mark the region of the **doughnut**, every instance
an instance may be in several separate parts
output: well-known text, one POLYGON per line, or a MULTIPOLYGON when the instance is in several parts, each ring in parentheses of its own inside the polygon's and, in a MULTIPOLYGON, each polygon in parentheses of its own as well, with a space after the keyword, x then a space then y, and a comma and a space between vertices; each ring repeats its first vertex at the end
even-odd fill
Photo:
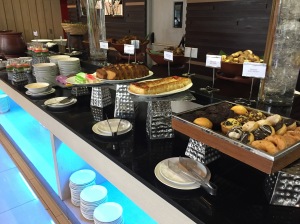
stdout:
POLYGON ((267 122, 268 121, 273 125, 275 125, 282 120, 282 117, 280 115, 276 114, 275 114, 273 115, 272 115, 266 118, 267 122))
POLYGON ((253 121, 249 121, 243 125, 242 128, 243 131, 247 131, 251 132, 259 128, 259 126, 257 122, 253 121))
POLYGON ((293 130, 295 131, 299 131, 300 133, 300 127, 297 127, 293 130))
POLYGON ((212 129, 213 125, 211 121, 208 119, 204 117, 199 117, 201 118, 196 118, 193 122, 198 125, 204 127, 209 128, 207 129, 212 129))
POLYGON ((269 125, 264 125, 260 127, 253 132, 254 138, 256 140, 261 140, 271 135, 274 135, 275 133, 275 131, 273 127, 269 125))
POLYGON ((268 120, 264 119, 260 120, 259 120, 256 122, 260 125, 258 126, 267 125, 272 125, 268 120))
POLYGON ((248 111, 244 106, 240 105, 236 105, 232 107, 229 109, 235 112, 233 113, 240 115, 244 115, 248 114, 248 111))
POLYGON ((264 114, 260 111, 254 111, 254 110, 250 112, 248 116, 250 121, 256 121, 261 120, 266 118, 265 114, 264 114))
POLYGON ((297 127, 296 121, 292 119, 285 119, 284 122, 285 126, 286 124, 287 130, 295 130, 297 127))
POLYGON ((257 149, 264 151, 270 154, 274 154, 278 152, 278 150, 276 146, 271 142, 266 140, 256 140, 251 143, 251 147, 252 146, 257 149))
POLYGON ((276 134, 283 135, 287 130, 287 128, 282 119, 281 121, 280 121, 276 124, 273 126, 275 130, 276 134))
POLYGON ((298 141, 300 141, 300 131, 287 131, 284 135, 290 136, 291 137, 297 140, 298 141))
POLYGON ((287 147, 289 147, 293 145, 297 142, 297 139, 289 135, 284 134, 282 137, 284 138, 287 144, 287 147))
POLYGON ((249 144, 253 142, 254 140, 254 135, 250 132, 243 132, 241 138, 240 136, 240 141, 245 144, 249 144))
POLYGON ((280 150, 284 150, 283 149, 287 148, 287 144, 285 138, 283 136, 279 135, 271 135, 273 136, 269 136, 264 139, 271 142, 280 150))
POLYGON ((221 128, 223 133, 226 134, 227 134, 228 131, 232 128, 238 126, 240 126, 240 124, 236 119, 232 118, 229 118, 225 121, 221 122, 221 128))
POLYGON ((239 140, 243 132, 240 126, 236 126, 238 127, 234 127, 227 132, 227 136, 232 139, 239 140))

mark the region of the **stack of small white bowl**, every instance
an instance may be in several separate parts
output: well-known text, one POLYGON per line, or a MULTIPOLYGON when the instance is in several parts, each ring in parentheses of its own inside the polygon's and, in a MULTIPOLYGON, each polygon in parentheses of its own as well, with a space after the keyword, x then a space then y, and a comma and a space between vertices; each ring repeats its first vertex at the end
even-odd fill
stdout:
POLYGON ((87 187, 81 191, 80 198, 80 209, 82 216, 89 220, 93 220, 93 215, 95 208, 99 206, 102 203, 106 202, 107 198, 107 189, 104 187, 100 185, 95 185, 87 187))
POLYGON ((86 169, 85 169, 74 172, 70 177, 69 180, 69 185, 71 193, 71 200, 72 204, 76 206, 80 206, 80 195, 81 191, 87 187, 94 185, 95 185, 96 174, 94 171, 86 169))
POLYGON ((80 62, 79 58, 75 58, 71 57, 69 58, 63 59, 58 61, 58 64, 60 75, 67 76, 72 74, 76 74, 80 72, 81 71, 80 62))
POLYGON ((52 55, 54 56, 50 56, 49 59, 51 63, 55 63, 58 67, 58 61, 70 58, 70 56, 68 55, 52 55))
POLYGON ((39 63, 33 65, 33 74, 36 78, 36 81, 39 82, 46 82, 51 84, 55 84, 56 82, 55 80, 58 73, 58 71, 57 67, 55 63, 39 63))
POLYGON ((97 224, 123 224, 124 222, 123 215, 122 217, 123 211, 123 209, 121 205, 117 203, 113 202, 107 202, 100 204, 94 211, 94 223, 97 224))

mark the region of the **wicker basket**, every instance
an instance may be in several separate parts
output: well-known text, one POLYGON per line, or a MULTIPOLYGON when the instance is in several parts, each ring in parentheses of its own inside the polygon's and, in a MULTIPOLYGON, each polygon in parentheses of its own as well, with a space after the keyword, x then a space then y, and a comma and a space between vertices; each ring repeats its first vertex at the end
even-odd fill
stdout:
POLYGON ((66 23, 61 23, 62 27, 66 33, 70 33, 70 35, 83 35, 87 33, 87 30, 88 28, 86 24, 66 23))

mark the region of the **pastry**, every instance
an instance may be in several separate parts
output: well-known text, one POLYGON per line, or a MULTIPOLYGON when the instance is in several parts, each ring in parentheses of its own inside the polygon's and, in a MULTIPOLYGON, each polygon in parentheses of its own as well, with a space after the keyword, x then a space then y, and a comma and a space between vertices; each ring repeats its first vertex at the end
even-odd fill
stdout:
POLYGON ((235 114, 242 115, 246 115, 248 112, 246 108, 244 106, 240 105, 236 105, 230 108, 232 109, 230 110, 234 111, 235 114))
POLYGON ((289 135, 284 134, 282 137, 284 138, 287 144, 287 147, 289 147, 293 145, 297 142, 297 139, 289 135))
POLYGON ((228 118, 226 121, 221 122, 221 128, 223 133, 226 134, 227 134, 228 131, 234 127, 239 126, 240 126, 240 124, 236 119, 232 118, 228 118))
POLYGON ((242 125, 248 122, 249 120, 247 116, 243 115, 238 115, 240 116, 236 116, 235 119, 239 121, 241 124, 242 125))
POLYGON ((300 141, 300 132, 296 131, 288 131, 283 135, 288 136, 290 136, 291 137, 297 141, 300 141))
POLYGON ((268 125, 264 125, 260 127, 253 132, 253 133, 255 140, 261 140, 271 135, 274 135, 275 134, 275 130, 272 126, 268 125))
POLYGON ((240 126, 236 127, 234 127, 227 132, 227 136, 232 139, 239 140, 241 137, 243 133, 243 132, 240 126))
POLYGON ((81 84, 85 84, 87 82, 86 77, 86 73, 81 72, 75 75, 75 82, 81 84))
POLYGON ((270 122, 267 120, 266 119, 262 119, 262 120, 255 121, 260 125, 258 126, 266 125, 270 125, 271 126, 272 125, 271 122, 270 122))
POLYGON ((285 119, 284 122, 285 126, 286 124, 287 130, 295 130, 297 127, 296 121, 292 119, 285 119))
POLYGON ((287 128, 283 121, 284 120, 282 120, 278 122, 273 126, 275 130, 276 134, 283 135, 287 130, 287 128))
POLYGON ((149 69, 145 65, 135 64, 115 64, 113 65, 106 66, 104 67, 96 70, 96 77, 102 79, 114 80, 133 79, 143 77, 149 75, 149 69))
POLYGON ((254 137, 253 133, 249 132, 243 132, 240 138, 240 141, 245 144, 249 144, 253 142, 254 141, 254 137))
POLYGON ((129 90, 133 93, 145 95, 150 94, 158 94, 182 88, 192 83, 190 78, 181 77, 177 76, 171 76, 173 77, 169 77, 155 80, 151 81, 147 81, 132 83, 129 86, 129 90))
POLYGON ((280 115, 276 114, 272 115, 266 118, 266 120, 270 122, 272 125, 276 125, 278 122, 282 120, 282 117, 280 115))
POLYGON ((255 148, 266 152, 270 154, 274 154, 278 152, 279 151, 277 147, 271 142, 266 140, 256 140, 251 143, 251 146, 255 148))
POLYGON ((201 118, 196 118, 194 121, 194 123, 200 126, 205 127, 209 129, 212 129, 213 125, 211 121, 208 119, 204 117, 199 117, 201 118))
POLYGON ((283 149, 287 148, 287 144, 285 138, 283 136, 279 135, 271 135, 273 136, 269 136, 264 139, 271 142, 280 150, 284 150, 283 149))
POLYGON ((242 128, 243 131, 247 131, 252 132, 257 129, 259 128, 259 126, 257 122, 253 121, 249 121, 243 125, 242 128))
POLYGON ((248 117, 250 121, 256 121, 261 120, 266 118, 266 116, 260 111, 256 111, 252 110, 254 111, 249 112, 248 117))

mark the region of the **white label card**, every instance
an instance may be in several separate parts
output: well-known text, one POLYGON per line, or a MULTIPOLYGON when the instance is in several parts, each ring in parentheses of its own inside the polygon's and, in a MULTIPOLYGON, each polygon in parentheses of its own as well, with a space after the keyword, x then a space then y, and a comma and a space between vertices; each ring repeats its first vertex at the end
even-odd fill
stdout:
POLYGON ((207 54, 206 57, 206 67, 219 68, 221 68, 221 55, 211 55, 207 54))
POLYGON ((140 41, 138 40, 131 40, 131 45, 134 45, 135 47, 135 49, 139 49, 140 47, 140 41))
POLYGON ((129 54, 134 55, 135 51, 135 49, 134 45, 128 44, 124 44, 124 52, 125 54, 129 54))
POLYGON ((108 50, 109 46, 107 41, 100 41, 100 47, 101 49, 105 49, 108 50))
POLYGON ((38 31, 33 31, 33 35, 36 37, 38 37, 38 31))
POLYGON ((261 78, 264 79, 266 74, 266 64, 264 63, 245 62, 244 62, 243 65, 243 69, 242 76, 245 77, 261 78))
POLYGON ((190 57, 193 58, 197 58, 198 52, 198 48, 185 47, 184 56, 190 58, 190 57))
POLYGON ((173 51, 164 51, 164 60, 169 61, 173 61, 173 51))

